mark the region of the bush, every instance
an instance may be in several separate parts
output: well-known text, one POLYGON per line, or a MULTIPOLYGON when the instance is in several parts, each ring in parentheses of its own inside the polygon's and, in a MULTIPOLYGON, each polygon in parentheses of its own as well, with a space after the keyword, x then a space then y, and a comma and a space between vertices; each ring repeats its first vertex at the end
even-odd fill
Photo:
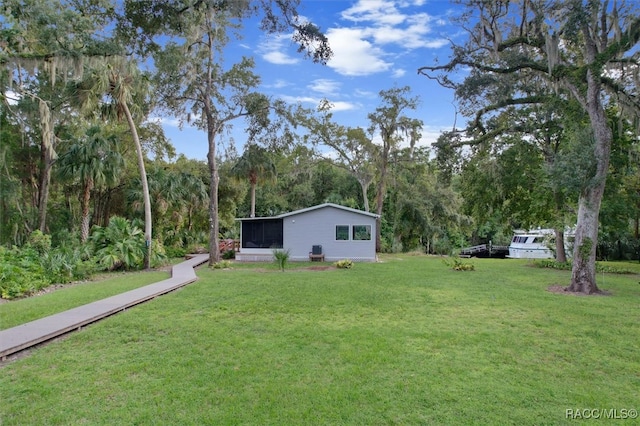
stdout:
POLYGON ((39 254, 43 254, 48 253, 51 248, 51 236, 43 233, 39 230, 35 230, 37 231, 32 232, 28 240, 28 245, 36 250, 39 254))
MULTIPOLYGON (((553 259, 536 259, 533 263, 534 266, 542 268, 546 268, 562 270, 572 270, 572 262, 569 261, 565 262, 558 262, 553 259)), ((603 273, 626 274, 633 274, 637 272, 623 267, 610 264, 604 264, 600 262, 596 262, 596 272, 603 273)))
POLYGON ((228 260, 231 259, 235 259, 235 251, 233 250, 227 250, 222 253, 222 259, 228 260))
POLYGON ((231 266, 231 262, 227 260, 223 260, 214 264, 213 267, 215 269, 229 269, 231 266))
POLYGON ((150 262, 151 267, 156 267, 163 266, 167 264, 168 257, 164 245, 160 239, 157 239, 152 242, 153 243, 150 262))
POLYGON ((52 283, 67 283, 72 281, 74 277, 75 262, 72 256, 68 256, 60 251, 56 251, 44 254, 40 259, 40 262, 43 267, 43 269, 47 271, 49 279, 52 283))
POLYGON ((609 264, 603 264, 599 262, 596 262, 596 271, 602 273, 626 274, 635 274, 637 271, 620 266, 609 264))
POLYGON ((91 237, 98 263, 106 270, 128 269, 141 268, 143 263, 145 246, 144 235, 141 229, 132 225, 127 219, 115 216, 111 218, 107 227, 94 226, 91 237))
POLYGON ((188 252, 184 247, 183 247, 170 246, 165 248, 166 254, 168 258, 184 258, 188 252))
POLYGON ((50 283, 39 275, 10 264, 0 263, 0 296, 4 299, 10 299, 32 294, 41 289, 47 287, 50 283))
POLYGON ((275 263, 276 263, 281 271, 284 272, 285 267, 290 255, 290 251, 288 250, 275 250, 273 251, 274 259, 275 263))
POLYGON ((442 260, 444 263, 452 269, 456 271, 475 271, 475 265, 469 262, 465 262, 458 257, 450 257, 452 258, 442 260))
POLYGON ((20 249, 15 247, 10 250, 0 247, 0 297, 7 299, 30 295, 52 284, 65 283, 90 277, 96 270, 95 263, 86 246, 73 245, 68 241, 59 247, 51 248, 51 237, 35 230, 31 235, 26 245, 20 249))
POLYGON ((24 250, 20 250, 16 248, 10 250, 0 247, 0 298, 7 299, 28 295, 48 286, 51 282, 48 277, 40 262, 40 258, 37 251, 30 247, 24 250))
POLYGON ((353 266, 353 261, 349 259, 344 259, 334 263, 335 266, 339 269, 351 269, 353 266))
POLYGON ((537 267, 544 268, 563 270, 571 270, 572 266, 572 263, 568 261, 566 262, 559 262, 553 259, 536 259, 532 264, 537 267))

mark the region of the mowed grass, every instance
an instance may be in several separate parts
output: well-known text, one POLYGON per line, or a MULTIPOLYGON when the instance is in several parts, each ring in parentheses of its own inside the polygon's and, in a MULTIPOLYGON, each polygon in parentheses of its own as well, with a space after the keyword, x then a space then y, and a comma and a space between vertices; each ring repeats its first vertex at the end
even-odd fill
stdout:
POLYGON ((534 268, 519 260, 473 260, 476 272, 454 272, 438 258, 422 256, 384 256, 379 264, 356 264, 354 269, 317 271, 289 269, 284 273, 271 269, 198 270, 200 281, 90 326, 62 340, 39 348, 26 357, 0 368, 0 424, 161 424, 192 425, 253 424, 368 425, 391 424, 568 424, 567 410, 588 409, 634 410, 640 408, 640 295, 639 275, 599 275, 600 285, 612 295, 583 297, 546 292, 549 285, 569 283, 569 272, 534 268))
POLYGON ((6 329, 102 299, 169 278, 169 272, 153 271, 151 272, 138 272, 105 274, 93 280, 71 285, 49 293, 22 299, 14 300, 0 304, 0 330, 6 329))

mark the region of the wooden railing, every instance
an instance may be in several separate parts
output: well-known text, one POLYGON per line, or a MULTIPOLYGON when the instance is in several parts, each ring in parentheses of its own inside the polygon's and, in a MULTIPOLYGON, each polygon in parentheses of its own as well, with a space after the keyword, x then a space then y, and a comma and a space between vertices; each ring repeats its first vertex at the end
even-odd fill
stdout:
POLYGON ((234 250, 232 251, 239 252, 240 250, 240 241, 238 240, 230 239, 226 239, 224 240, 220 240, 219 243, 219 250, 221 253, 227 251, 234 250))

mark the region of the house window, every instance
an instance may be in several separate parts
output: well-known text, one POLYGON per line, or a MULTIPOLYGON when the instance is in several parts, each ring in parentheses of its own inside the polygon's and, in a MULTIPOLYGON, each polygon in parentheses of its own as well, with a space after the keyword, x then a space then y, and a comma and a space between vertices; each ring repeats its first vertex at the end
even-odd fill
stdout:
POLYGON ((242 248, 283 248, 283 223, 282 219, 267 219, 263 220, 257 219, 258 220, 244 221, 242 223, 242 248))
POLYGON ((349 240, 349 226, 347 225, 337 225, 336 228, 336 240, 349 240))
POLYGON ((371 226, 369 225, 354 225, 353 228, 353 232, 352 239, 355 240, 371 240, 371 226))

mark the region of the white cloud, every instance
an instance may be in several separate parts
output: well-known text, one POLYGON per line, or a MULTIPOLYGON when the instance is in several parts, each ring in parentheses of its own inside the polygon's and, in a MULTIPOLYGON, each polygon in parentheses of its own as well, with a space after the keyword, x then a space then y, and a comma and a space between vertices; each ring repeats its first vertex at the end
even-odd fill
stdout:
POLYGON ((368 41, 364 39, 365 34, 360 30, 355 28, 341 28, 337 29, 331 29, 327 32, 327 36, 334 55, 327 64, 330 67, 340 74, 352 76, 359 76, 372 74, 388 70, 392 64, 383 60, 384 52, 379 48, 374 46, 368 41))
POLYGON ((432 146, 436 142, 438 138, 443 132, 451 130, 451 127, 438 127, 430 125, 425 125, 422 129, 422 136, 416 146, 432 146))
POLYGON ((317 98, 305 96, 299 96, 281 95, 280 98, 286 102, 292 104, 300 103, 302 104, 306 103, 307 104, 312 104, 315 106, 314 107, 318 105, 321 100, 320 98, 317 98))
POLYGON ((355 22, 373 21, 379 24, 393 25, 397 25, 405 21, 406 16, 398 12, 393 1, 381 0, 361 0, 350 8, 342 12, 342 18, 355 22))
POLYGON ((377 98, 378 94, 377 92, 369 91, 361 89, 355 89, 353 93, 356 95, 360 97, 369 98, 377 98))
POLYGON ((291 35, 279 35, 277 36, 272 36, 265 39, 258 47, 258 51, 262 53, 262 58, 268 62, 279 65, 288 65, 298 63, 300 59, 290 56, 286 53, 288 41, 289 43, 291 35))
POLYGON ((341 85, 340 83, 334 80, 326 79, 315 79, 308 87, 315 92, 327 95, 335 94, 339 89, 341 85))
POLYGON ((449 41, 445 39, 440 38, 438 39, 434 39, 429 41, 425 41, 423 47, 428 48, 435 49, 439 49, 449 44, 449 41))
POLYGON ((370 30, 371 36, 376 43, 384 45, 387 44, 394 44, 406 49, 429 48, 439 48, 449 43, 446 39, 441 38, 431 39, 424 37, 431 31, 427 28, 420 25, 412 25, 406 28, 388 27, 378 27, 370 30))
POLYGON ((406 74, 406 70, 402 69, 395 69, 392 74, 392 75, 394 78, 398 78, 402 77, 406 74))
POLYGON ((352 6, 342 12, 341 17, 345 20, 351 22, 351 26, 331 28, 326 32, 334 55, 327 65, 340 74, 351 76, 363 76, 388 71, 391 67, 390 58, 398 54, 397 50, 406 51, 421 48, 440 48, 449 44, 445 38, 428 36, 433 32, 432 26, 442 26, 442 21, 424 12, 416 12, 415 7, 423 6, 424 0, 408 1, 380 0, 360 0, 352 6))
POLYGON ((298 62, 296 58, 289 56, 286 53, 278 51, 272 51, 266 53, 262 55, 263 59, 271 63, 279 65, 283 65, 294 64, 298 62))
MULTIPOLYGON (((286 102, 292 104, 311 104, 314 108, 318 106, 323 100, 322 98, 318 98, 306 96, 297 96, 283 95, 279 97, 286 102)), ((358 109, 359 105, 344 101, 334 101, 328 100, 331 105, 331 110, 335 112, 340 111, 345 111, 358 109)))
POLYGON ((148 122, 150 122, 158 124, 164 126, 179 128, 182 127, 180 120, 174 117, 173 117, 152 116, 147 119, 148 122))
POLYGON ((263 86, 265 87, 279 89, 290 86, 291 84, 289 81, 281 79, 276 79, 274 83, 273 84, 265 85, 263 86))
POLYGON ((359 106, 355 104, 349 102, 343 101, 333 101, 335 102, 331 102, 332 106, 331 110, 336 112, 339 111, 344 111, 355 110, 359 108, 359 106))
MULTIPOLYGON (((327 65, 339 74, 349 76, 364 76, 389 71, 393 64, 389 61, 399 53, 392 50, 399 47, 403 51, 421 48, 440 48, 448 44, 446 39, 429 37, 433 25, 441 26, 440 20, 422 11, 416 12, 415 8, 424 4, 424 0, 405 0, 401 1, 391 0, 359 0, 341 13, 342 20, 349 21, 349 26, 329 28, 326 32, 333 54, 327 65)), ((268 36, 258 47, 258 51, 264 60, 277 65, 290 65, 300 62, 300 57, 291 55, 291 35, 268 36)), ((300 17, 299 21, 306 22, 308 18, 300 17)))

